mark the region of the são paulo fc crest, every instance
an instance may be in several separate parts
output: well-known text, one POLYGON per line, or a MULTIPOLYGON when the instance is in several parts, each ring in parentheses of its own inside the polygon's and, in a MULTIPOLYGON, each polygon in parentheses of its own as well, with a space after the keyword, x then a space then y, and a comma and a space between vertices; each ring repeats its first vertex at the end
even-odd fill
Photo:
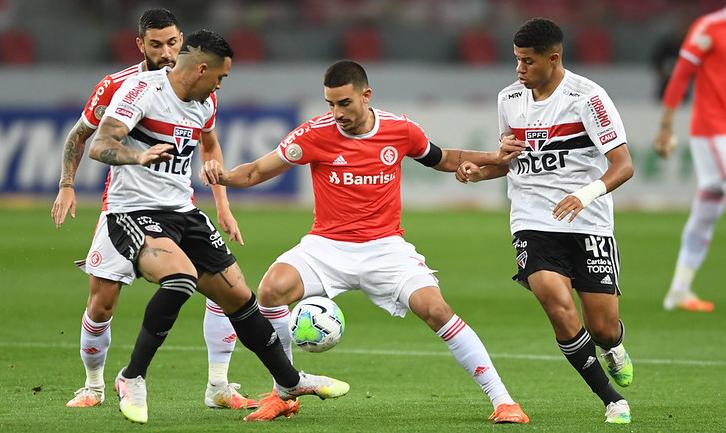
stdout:
POLYGON ((190 128, 178 126, 174 126, 173 137, 175 141, 176 147, 178 154, 182 154, 183 149, 185 148, 192 138, 193 134, 193 130, 190 128))
POLYGON ((386 146, 381 150, 380 155, 381 160, 384 164, 389 166, 393 165, 397 162, 398 158, 398 152, 396 148, 392 146, 386 146))
POLYGON ((516 258, 517 264, 519 268, 524 269, 526 266, 528 255, 527 251, 523 251, 523 252, 519 254, 516 258))
POLYGON ((532 151, 541 150, 541 147, 546 143, 548 139, 549 133, 548 129, 533 129, 529 130, 526 130, 525 137, 527 143, 530 147, 532 151))

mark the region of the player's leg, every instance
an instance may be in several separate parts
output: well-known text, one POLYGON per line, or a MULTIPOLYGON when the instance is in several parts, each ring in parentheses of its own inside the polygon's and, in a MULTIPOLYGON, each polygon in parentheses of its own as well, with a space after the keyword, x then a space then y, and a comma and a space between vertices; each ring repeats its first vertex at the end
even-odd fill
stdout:
MULTIPOLYGON (((671 310, 677 308, 693 311, 713 311, 713 302, 700 300, 691 289, 691 285, 696 273, 706 257, 713 234, 715 224, 720 218, 724 209, 724 189, 722 168, 724 159, 722 154, 718 149, 718 145, 711 140, 703 137, 691 137, 691 151, 698 182, 699 189, 692 203, 688 221, 683 229, 677 263, 669 290, 663 302, 664 309, 671 310)), ((726 146, 725 142, 720 145, 726 146)))
POLYGON ((587 330, 582 325, 572 294, 572 288, 570 279, 556 272, 545 270, 540 270, 529 275, 528 284, 536 298, 540 303, 552 325, 559 348, 570 363, 581 376, 592 390, 602 401, 606 408, 612 404, 616 404, 624 399, 610 384, 608 378, 597 360, 595 344, 587 330))
POLYGON ((509 394, 494 366, 486 349, 479 337, 462 319, 457 316, 443 298, 434 278, 429 274, 414 276, 406 282, 402 291, 402 297, 406 297, 410 310, 420 318, 446 343, 447 347, 461 367, 465 370, 489 397, 495 410, 489 418, 497 422, 528 423, 528 417, 514 401, 509 394))
POLYGON ((66 407, 90 407, 100 405, 105 400, 104 368, 107 355, 111 342, 111 331, 110 326, 113 313, 120 294, 121 283, 89 275, 89 296, 82 320, 80 335, 80 355, 85 368, 86 376, 84 387, 76 391, 74 398, 66 403, 66 407))

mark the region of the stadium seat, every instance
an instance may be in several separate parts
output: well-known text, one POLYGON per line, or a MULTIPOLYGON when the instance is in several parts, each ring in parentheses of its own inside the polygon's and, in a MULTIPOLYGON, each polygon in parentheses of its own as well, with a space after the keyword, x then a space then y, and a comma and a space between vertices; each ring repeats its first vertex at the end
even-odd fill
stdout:
POLYGON ((359 28, 353 28, 346 31, 343 36, 343 57, 358 61, 376 61, 381 60, 382 56, 381 37, 377 29, 370 27, 363 27, 359 28))
POLYGON ((262 37, 256 30, 248 29, 237 30, 227 35, 227 39, 234 53, 234 58, 235 62, 243 62, 254 63, 263 60, 265 56, 264 42, 262 37))
POLYGON ((462 32, 458 40, 458 50, 460 59, 467 64, 489 64, 496 61, 496 45, 494 40, 488 32, 480 29, 469 29, 462 32))
POLYGON ((138 36, 138 32, 133 29, 123 29, 115 32, 112 36, 111 44, 113 59, 114 62, 125 65, 131 64, 142 60, 142 55, 139 51, 135 41, 138 36))
POLYGON ((587 27, 579 30, 576 37, 575 44, 575 56, 578 61, 585 64, 608 64, 612 62, 614 46, 612 38, 607 29, 600 27, 587 27))
POLYGON ((28 65, 35 63, 35 42, 32 35, 28 32, 23 30, 16 29, 14 30, 9 30, 0 34, 0 63, 8 65, 28 65))

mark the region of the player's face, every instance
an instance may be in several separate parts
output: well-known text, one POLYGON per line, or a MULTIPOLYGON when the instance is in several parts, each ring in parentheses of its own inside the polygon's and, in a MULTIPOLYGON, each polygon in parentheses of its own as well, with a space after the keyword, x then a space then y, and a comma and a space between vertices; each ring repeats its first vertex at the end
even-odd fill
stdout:
POLYGON ((209 97, 211 93, 221 88, 222 80, 227 77, 231 68, 231 58, 225 57, 223 61, 212 62, 209 64, 202 64, 199 78, 195 86, 192 99, 203 102, 209 97))
POLYGON ((177 57, 181 48, 183 35, 176 26, 170 26, 163 29, 147 29, 143 39, 139 38, 136 39, 137 46, 145 58, 148 71, 157 70, 167 66, 172 67, 175 65, 177 57))
POLYGON ((517 64, 516 70, 519 81, 528 89, 538 89, 546 85, 553 79, 553 75, 556 69, 559 58, 559 53, 551 51, 543 53, 538 53, 532 48, 521 48, 514 45, 514 54, 517 64))
POLYGON ((353 135, 357 135, 368 132, 365 130, 370 115, 369 104, 372 93, 372 89, 368 87, 360 89, 356 88, 353 84, 347 84, 342 86, 333 88, 328 87, 324 87, 324 97, 337 123, 342 130, 353 135))

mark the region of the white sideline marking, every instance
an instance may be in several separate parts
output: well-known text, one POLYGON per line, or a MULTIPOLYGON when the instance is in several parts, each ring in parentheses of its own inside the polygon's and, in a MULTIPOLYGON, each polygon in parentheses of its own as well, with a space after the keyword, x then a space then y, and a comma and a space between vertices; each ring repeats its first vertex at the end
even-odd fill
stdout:
MULTIPOLYGON (((337 348, 333 354, 349 354, 383 356, 405 356, 444 357, 451 356, 448 351, 414 351, 371 349, 351 349, 337 348)), ((726 361, 716 360, 663 359, 652 359, 638 358, 632 360, 637 364, 672 365, 707 366, 726 366, 726 361)), ((27 342, 6 342, 0 341, 0 347, 29 348, 46 349, 50 348, 79 350, 79 346, 75 344, 61 343, 27 342)), ((564 356, 527 354, 491 353, 491 357, 497 359, 513 359, 547 361, 565 361, 564 356)), ((185 352, 183 351, 206 352, 206 346, 187 346, 163 345, 160 350, 185 352)), ((129 351, 133 349, 133 345, 114 345, 113 348, 120 348, 129 351)))

